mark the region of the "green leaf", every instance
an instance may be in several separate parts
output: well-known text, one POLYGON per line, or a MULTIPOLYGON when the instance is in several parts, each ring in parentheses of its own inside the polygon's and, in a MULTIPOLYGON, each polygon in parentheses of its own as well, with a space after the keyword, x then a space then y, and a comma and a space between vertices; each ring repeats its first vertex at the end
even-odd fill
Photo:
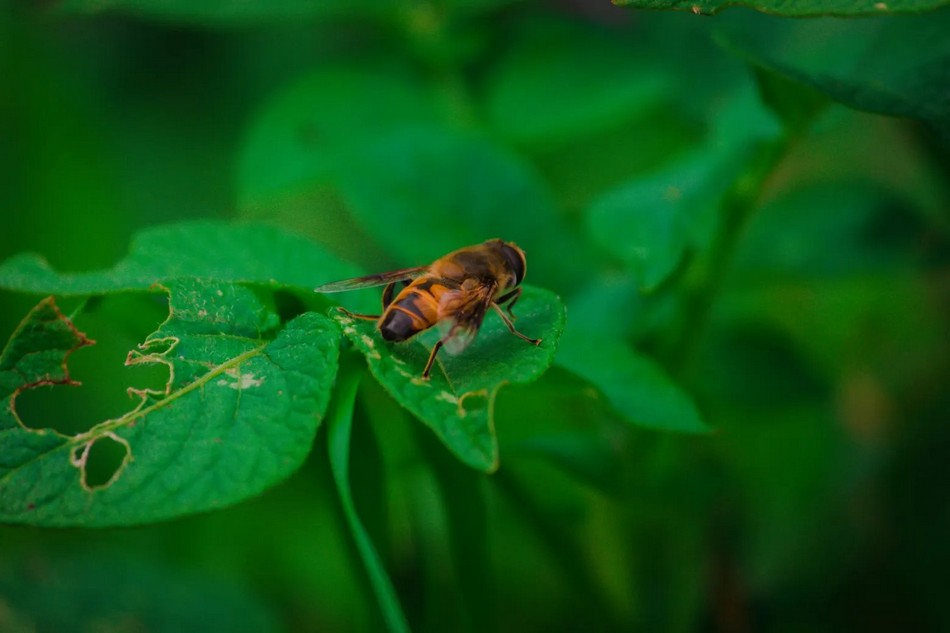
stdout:
POLYGON ((487 472, 497 470, 499 459, 493 417, 494 400, 501 386, 507 383, 525 383, 535 380, 551 365, 565 319, 565 309, 559 298, 551 292, 526 286, 516 308, 518 330, 529 336, 544 338, 540 346, 531 345, 513 336, 497 315, 487 315, 478 336, 462 354, 455 357, 441 351, 431 373, 431 381, 422 380, 421 375, 437 332, 432 331, 401 344, 388 344, 381 339, 372 323, 354 320, 341 315, 337 316, 347 337, 363 353, 374 376, 397 401, 433 430, 443 443, 466 464, 487 472))
POLYGON ((825 95, 810 87, 762 69, 757 69, 755 76, 762 101, 780 118, 791 135, 800 135, 806 132, 817 116, 830 103, 825 95))
MULTIPOLYGON (((855 467, 847 463, 847 456, 855 457, 856 453, 848 452, 840 428, 840 420, 828 406, 804 404, 796 407, 763 407, 722 414, 726 431, 721 437, 722 464, 729 470, 731 480, 747 506, 747 543, 744 547, 749 572, 761 577, 789 577, 800 566, 803 551, 823 551, 812 545, 804 545, 802 540, 839 530, 835 518, 843 516, 827 509, 837 507, 836 496, 841 488, 827 487, 827 481, 840 481, 855 472, 855 467)), ((855 532, 848 530, 848 539, 853 541, 855 532)), ((828 570, 818 572, 823 578, 828 570)), ((831 550, 841 553, 842 547, 831 550)))
POLYGON ((631 275, 613 273, 605 275, 591 276, 589 283, 580 288, 566 300, 572 323, 582 324, 586 330, 608 337, 626 338, 631 336, 638 337, 644 335, 645 331, 652 331, 667 324, 669 317, 668 309, 664 308, 662 297, 641 293, 635 279, 631 275))
POLYGON ((519 455, 543 458, 576 480, 583 482, 608 495, 617 495, 622 486, 622 462, 613 438, 605 438, 590 431, 581 432, 540 434, 532 436, 512 446, 511 451, 519 455))
POLYGON ((521 39, 499 64, 488 83, 488 110, 491 122, 500 133, 516 142, 551 144, 599 131, 629 120, 641 117, 669 97, 671 90, 669 75, 647 65, 629 63, 634 51, 629 43, 610 30, 585 27, 579 23, 545 24, 521 39))
POLYGON ((203 631, 210 633, 268 633, 281 630, 274 613, 255 594, 216 576, 178 569, 158 560, 138 560, 126 550, 84 551, 80 554, 61 556, 53 554, 54 548, 48 546, 46 551, 33 551, 27 556, 17 555, 15 562, 7 559, 0 568, 0 593, 4 598, 4 610, 0 624, 9 633, 20 631, 115 631, 152 631, 156 632, 203 631))
MULTIPOLYGON (((593 277, 589 283, 568 299, 568 308, 571 318, 564 336, 556 364, 588 382, 605 396, 607 403, 625 420, 635 425, 658 429, 695 431, 706 428, 703 418, 698 412, 691 396, 675 383, 654 361, 630 348, 626 341, 632 339, 653 339, 669 325, 673 307, 668 293, 643 295, 630 275, 593 277)), ((599 448, 595 445, 590 448, 592 462, 597 458, 592 455, 599 448)))
MULTIPOLYGON (((570 601, 570 616, 583 623, 581 629, 602 631, 620 628, 615 615, 615 608, 608 602, 606 592, 601 588, 605 580, 592 569, 590 543, 577 534, 583 530, 576 517, 552 510, 551 503, 545 503, 546 497, 555 498, 562 502, 570 499, 569 490, 557 479, 520 476, 513 468, 505 468, 492 478, 493 488, 514 512, 515 523, 521 523, 533 536, 532 544, 544 550, 547 556, 540 559, 527 558, 524 552, 520 552, 518 558, 511 557, 506 566, 517 568, 522 560, 539 560, 548 576, 559 576, 568 586, 568 592, 554 594, 570 601)), ((522 578, 529 583, 538 578, 536 570, 531 574, 522 578)), ((523 595, 530 598, 536 588, 531 584, 523 595)))
POLYGON ((749 13, 737 14, 720 23, 719 42, 754 64, 791 80, 807 85, 852 108, 894 116, 906 116, 926 121, 946 135, 950 135, 950 42, 950 8, 919 15, 880 17, 857 20, 822 18, 793 21, 749 13))
POLYGON ((150 289, 154 284, 181 277, 207 278, 222 282, 249 283, 309 291, 323 279, 348 277, 357 274, 357 269, 326 252, 316 244, 304 238, 265 224, 234 224, 210 221, 193 221, 142 230, 132 241, 128 255, 111 269, 79 273, 62 273, 54 271, 42 256, 28 253, 15 256, 0 264, 0 288, 21 292, 63 295, 86 295, 150 289))
POLYGON ((579 326, 571 326, 565 331, 557 361, 558 365, 589 381, 603 393, 614 408, 624 419, 638 426, 667 431, 704 432, 708 430, 691 398, 665 374, 663 370, 651 360, 633 351, 621 340, 600 336, 579 326))
POLYGON ((364 371, 344 361, 340 376, 340 385, 336 393, 328 424, 329 457, 334 480, 346 520, 360 556, 366 569, 374 593, 389 631, 394 633, 410 631, 399 603, 398 597, 367 531, 357 513, 349 482, 349 459, 353 412, 357 390, 364 371))
POLYGON ((857 2, 850 0, 798 0, 791 2, 784 0, 614 0, 615 4, 643 9, 672 9, 688 11, 699 14, 713 14, 726 7, 738 6, 749 7, 765 13, 790 16, 833 15, 876 15, 901 12, 920 12, 946 5, 948 0, 890 0, 883 2, 868 0, 857 2))
POLYGON ((308 312, 280 328, 275 315, 264 308, 253 292, 240 286, 195 280, 168 281, 169 318, 135 350, 130 351, 126 365, 159 364, 168 368, 169 376, 164 390, 128 389, 138 403, 122 416, 101 422, 82 434, 67 436, 46 428, 27 428, 15 414, 15 398, 24 390, 50 384, 73 384, 65 364, 70 352, 90 343, 56 307, 51 298, 44 300, 24 319, 0 357, 0 385, 4 401, 0 417, 0 520, 41 525, 114 525, 142 523, 228 505, 258 493, 290 475, 305 459, 326 406, 336 371, 339 331, 327 318, 308 312), (87 483, 87 462, 105 447, 122 456, 110 478, 99 486, 87 483))
POLYGON ((280 194, 332 181, 343 151, 384 134, 395 125, 430 120, 436 115, 432 99, 422 90, 414 87, 410 78, 397 69, 382 69, 377 66, 322 69, 297 81, 270 100, 253 123, 242 145, 237 173, 238 201, 242 207, 263 203, 280 194))
POLYGON ((777 281, 812 281, 832 278, 863 277, 898 270, 910 271, 920 254, 920 245, 925 239, 926 230, 907 208, 907 202, 880 183, 857 180, 821 184, 798 188, 768 203, 753 217, 737 250, 732 267, 736 285, 764 285, 777 281))
POLYGON ((416 431, 426 461, 433 473, 444 513, 454 575, 463 608, 458 611, 465 616, 463 620, 471 623, 472 630, 481 631, 495 630, 494 599, 491 572, 492 559, 489 544, 489 512, 484 485, 486 479, 482 474, 465 466, 444 450, 438 442, 427 430, 417 426, 416 431))
POLYGON ((718 203, 730 184, 716 176, 717 168, 704 154, 694 154, 658 174, 640 179, 606 194, 594 202, 587 215, 588 230, 593 240, 627 265, 638 279, 642 290, 653 290, 676 268, 691 241, 690 234, 694 225, 710 225, 714 220, 718 203))
POLYGON ((718 211, 723 199, 756 155, 755 148, 778 134, 780 128, 761 104, 750 86, 745 86, 727 99, 711 130, 705 146, 690 153, 659 172, 639 178, 606 193, 594 202, 586 213, 587 229, 593 240, 630 267, 643 290, 653 290, 674 271, 687 251, 706 247, 718 225, 718 211))
POLYGON ((434 127, 404 127, 382 136, 359 152, 339 176, 345 203, 366 232, 391 251, 403 267, 428 263, 452 250, 496 237, 517 242, 528 253, 528 276, 532 282, 554 287, 566 287, 583 282, 586 267, 595 265, 589 249, 563 221, 546 186, 524 161, 483 139, 434 127))
MULTIPOLYGON (((3 176, 2 195, 3 230, 0 234, 0 260, 11 253, 45 243, 58 243, 60 260, 79 265, 97 265, 115 253, 127 230, 131 208, 125 201, 127 178, 118 168, 119 160, 142 167, 109 139, 110 131, 117 123, 112 110, 99 100, 106 93, 91 91, 81 98, 81 73, 63 73, 61 51, 51 44, 50 33, 33 20, 39 15, 7 4, 0 7, 0 94, 6 95, 0 107, 4 139, 0 151, 3 176)), ((136 144, 150 145, 140 138, 136 144)))
POLYGON ((398 3, 374 1, 358 2, 351 0, 244 0, 237 2, 230 0, 204 0, 197 2, 186 0, 63 0, 56 9, 68 13, 88 13, 115 12, 131 14, 172 22, 181 22, 223 26, 232 25, 259 24, 264 21, 284 22, 312 18, 368 17, 378 15, 395 14, 398 3))
POLYGON ((831 386, 826 375, 822 375, 804 356, 802 347, 796 346, 789 335, 772 326, 746 318, 729 327, 717 327, 698 356, 698 374, 705 377, 703 383, 697 387, 709 402, 724 403, 730 410, 764 408, 777 411, 783 408, 792 409, 806 402, 826 402, 831 396, 831 386))

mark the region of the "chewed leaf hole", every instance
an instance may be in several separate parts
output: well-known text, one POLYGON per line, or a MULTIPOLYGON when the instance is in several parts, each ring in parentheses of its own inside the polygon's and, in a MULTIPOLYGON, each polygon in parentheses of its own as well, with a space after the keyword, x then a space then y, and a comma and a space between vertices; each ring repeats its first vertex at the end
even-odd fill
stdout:
POLYGON ((165 386, 169 378, 169 371, 167 366, 161 363, 141 363, 129 366, 127 370, 126 383, 138 389, 150 389, 156 391, 161 391, 165 386))
POLYGON ((281 323, 285 323, 295 318, 306 311, 307 307, 299 296, 284 290, 273 291, 273 299, 276 310, 280 318, 281 323))
POLYGON ((87 452, 85 464, 85 482, 87 487, 92 489, 104 487, 110 483, 122 467, 129 453, 128 445, 110 435, 106 435, 95 440, 87 452))
POLYGON ((168 367, 160 363, 144 363, 127 367, 125 363, 129 350, 135 348, 145 337, 139 329, 154 327, 155 312, 166 308, 162 302, 155 303, 143 294, 138 301, 125 300, 121 302, 99 301, 91 313, 83 312, 74 319, 75 326, 97 341, 95 345, 83 347, 68 355, 66 362, 73 384, 40 384, 17 392, 14 403, 16 414, 25 427, 32 430, 51 429, 65 435, 74 435, 86 432, 102 421, 119 417, 136 406, 138 402, 129 398, 127 388, 163 390, 169 376, 168 367))
POLYGON ((68 365, 71 378, 81 384, 46 384, 26 389, 18 393, 15 400, 15 410, 24 426, 32 430, 51 429, 66 435, 74 435, 88 431, 95 425, 105 420, 119 417, 138 404, 129 398, 126 387, 163 389, 168 378, 168 368, 160 363, 147 363, 126 367, 125 360, 129 350, 135 346, 135 341, 98 336, 98 344, 77 351, 69 356, 68 365))
POLYGON ((75 385, 41 385, 18 393, 15 402, 15 410, 23 425, 32 430, 51 429, 66 434, 73 435, 87 430, 99 421, 84 403, 80 388, 75 385), (69 412, 68 416, 63 412, 69 412))

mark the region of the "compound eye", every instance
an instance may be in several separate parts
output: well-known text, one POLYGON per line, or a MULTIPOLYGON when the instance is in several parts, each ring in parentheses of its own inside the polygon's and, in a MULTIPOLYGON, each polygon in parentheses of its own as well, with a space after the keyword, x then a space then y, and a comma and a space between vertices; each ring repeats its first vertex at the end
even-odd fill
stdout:
POLYGON ((515 286, 520 285, 525 275, 526 269, 526 260, 523 250, 512 244, 503 244, 502 251, 510 268, 515 276, 515 286))

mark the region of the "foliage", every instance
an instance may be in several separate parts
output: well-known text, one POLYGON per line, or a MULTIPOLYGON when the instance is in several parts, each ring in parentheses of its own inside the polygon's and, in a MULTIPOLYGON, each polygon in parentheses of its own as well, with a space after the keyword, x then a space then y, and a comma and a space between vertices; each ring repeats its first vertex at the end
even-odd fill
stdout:
POLYGON ((192 280, 169 283, 169 319, 129 354, 125 364, 160 363, 168 368, 168 380, 163 390, 128 388, 137 403, 129 411, 77 435, 65 436, 41 423, 29 428, 17 417, 15 399, 22 391, 46 385, 74 384, 66 367, 69 354, 93 342, 77 331, 48 298, 22 321, 0 359, 4 381, 4 457, 0 511, 4 520, 44 525, 98 525, 139 523, 220 506, 250 496, 286 477, 303 462, 327 403, 336 367, 338 332, 325 317, 309 313, 291 321, 278 334, 272 334, 275 325, 253 294, 242 287, 192 280), (91 463, 103 443, 118 444, 123 454, 114 472, 94 483, 90 478, 91 463))
POLYGON ((687 10, 697 13, 712 13, 729 6, 747 6, 763 12, 786 16, 847 15, 880 15, 884 13, 913 12, 922 12, 948 4, 943 0, 900 0, 888 2, 853 2, 846 0, 809 0, 793 3, 783 2, 779 0, 698 0, 689 2, 682 0, 619 0, 617 4, 648 8, 663 8, 687 10))
POLYGON ((564 319, 564 309, 555 295, 528 286, 518 302, 519 327, 543 339, 540 346, 525 344, 512 345, 511 335, 500 320, 493 320, 482 328, 476 341, 460 357, 444 356, 436 361, 431 378, 425 382, 418 375, 418 367, 424 367, 435 339, 425 336, 401 347, 380 347, 373 335, 373 325, 338 315, 343 331, 357 349, 363 353, 373 374, 394 398, 426 424, 464 463, 488 472, 497 470, 499 459, 493 417, 494 404, 498 391, 505 384, 531 382, 551 365, 564 319))
POLYGON ((0 630, 636 630, 941 629, 950 624, 938 587, 949 518, 940 488, 947 437, 947 279, 950 194, 950 9, 945 1, 645 2, 560 7, 496 0, 440 2, 68 0, 43 9, 0 3, 0 138, 0 214, 0 324, 9 337, 0 359, 0 522, 0 630), (429 382, 420 378, 436 329, 401 345, 384 342, 372 321, 355 320, 335 310, 379 311, 378 290, 320 296, 312 288, 335 280, 430 262, 455 248, 495 237, 517 242, 527 252, 527 283, 515 309, 517 330, 544 340, 537 348, 514 337, 494 312, 461 355, 440 354, 429 382), (105 527, 109 530, 49 531, 49 526, 105 527))

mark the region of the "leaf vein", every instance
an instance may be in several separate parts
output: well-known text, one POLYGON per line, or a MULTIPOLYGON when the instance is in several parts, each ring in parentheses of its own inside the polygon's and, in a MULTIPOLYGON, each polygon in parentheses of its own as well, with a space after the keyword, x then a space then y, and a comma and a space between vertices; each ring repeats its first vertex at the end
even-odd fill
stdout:
POLYGON ((87 431, 68 438, 63 443, 40 452, 28 460, 12 468, 0 478, 0 485, 21 470, 59 450, 65 449, 69 452, 74 447, 96 439, 108 433, 124 427, 135 420, 144 418, 151 413, 160 409, 193 391, 202 387, 212 379, 244 361, 261 353, 266 347, 267 343, 263 343, 215 367, 191 383, 147 407, 143 407, 145 399, 133 410, 117 418, 99 423, 87 431))

